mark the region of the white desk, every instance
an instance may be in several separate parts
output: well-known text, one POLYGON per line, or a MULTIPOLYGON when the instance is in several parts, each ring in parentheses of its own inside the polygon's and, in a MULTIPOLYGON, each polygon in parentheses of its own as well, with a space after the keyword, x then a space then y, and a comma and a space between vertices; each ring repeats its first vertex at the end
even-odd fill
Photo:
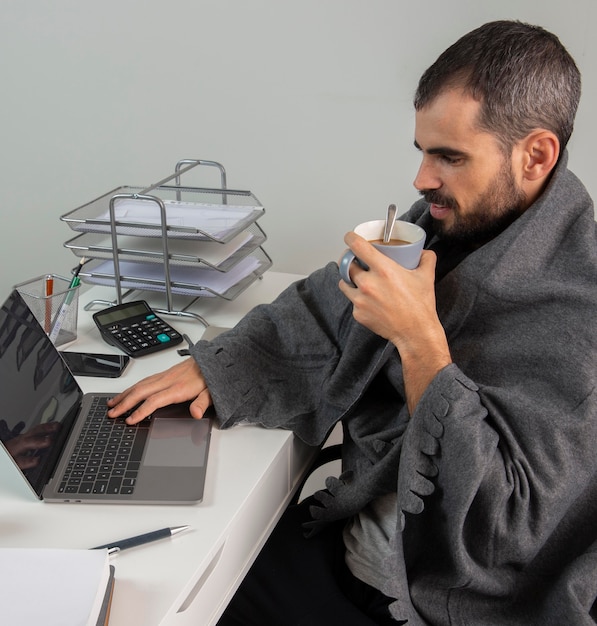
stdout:
MULTIPOLYGON (((198 505, 182 506, 50 504, 39 502, 19 478, 16 470, 3 455, 0 462, 0 546, 33 547, 85 548, 164 527, 188 524, 193 528, 174 537, 123 552, 114 558, 116 582, 110 621, 111 626, 191 625, 206 626, 215 623, 290 499, 295 487, 307 468, 314 451, 300 443, 288 432, 241 425, 226 431, 213 430, 204 501, 198 505)), ((206 298, 192 307, 212 325, 231 327, 255 304, 270 301, 287 285, 300 276, 270 272, 232 302, 206 298)), ((174 349, 132 361, 124 375, 118 379, 79 378, 84 391, 120 391, 143 377, 181 361, 174 349)), ((117 352, 100 339, 89 312, 82 311, 79 318, 78 340, 65 348, 80 351, 117 352)), ((168 321, 196 342, 205 328, 198 322, 169 317, 168 321)), ((102 293, 111 299, 115 290, 95 288, 81 295, 81 306, 102 293)))

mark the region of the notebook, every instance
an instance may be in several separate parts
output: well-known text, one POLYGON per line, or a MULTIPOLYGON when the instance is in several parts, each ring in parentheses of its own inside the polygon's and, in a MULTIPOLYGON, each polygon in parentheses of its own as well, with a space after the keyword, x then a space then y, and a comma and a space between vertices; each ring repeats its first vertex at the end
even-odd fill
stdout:
POLYGON ((84 394, 62 358, 18 292, 14 289, 0 310, 0 443, 37 497, 48 502, 81 502, 143 504, 184 504, 200 502, 203 498, 211 431, 211 419, 196 420, 190 417, 187 405, 172 405, 159 410, 138 425, 129 427, 122 418, 112 419, 105 416, 106 400, 117 394, 95 393, 84 394))
POLYGON ((0 600, 2 623, 12 626, 29 626, 39 624, 53 625, 108 626, 114 585, 115 568, 109 561, 107 550, 62 549, 44 548, 1 548, 0 553, 0 600))

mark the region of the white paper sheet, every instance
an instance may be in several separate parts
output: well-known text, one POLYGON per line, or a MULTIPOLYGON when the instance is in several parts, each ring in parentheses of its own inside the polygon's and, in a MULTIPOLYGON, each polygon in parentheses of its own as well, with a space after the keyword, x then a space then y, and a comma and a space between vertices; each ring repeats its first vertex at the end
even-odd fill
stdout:
MULTIPOLYGON (((188 228, 203 232, 215 239, 224 239, 236 230, 243 221, 249 218, 252 213, 257 210, 262 210, 262 207, 236 205, 195 203, 164 200, 168 225, 174 227, 188 228)), ((158 205, 154 202, 131 199, 116 199, 114 206, 114 212, 116 221, 121 223, 157 225, 161 225, 161 213, 158 205)), ((107 225, 89 223, 85 224, 85 230, 103 232, 110 227, 110 212, 106 211, 94 219, 98 221, 105 221, 107 225)))
MULTIPOLYGON (((173 294, 212 296, 209 290, 222 294, 258 269, 261 264, 258 258, 248 256, 227 272, 221 272, 184 266, 170 266, 170 273, 171 283, 184 283, 184 286, 173 286, 172 290, 173 294)), ((130 262, 121 262, 119 266, 121 276, 131 278, 121 281, 121 287, 129 289, 142 289, 146 287, 148 280, 152 285, 152 291, 166 291, 163 266, 157 264, 130 262)), ((112 261, 106 261, 93 269, 93 275, 86 279, 89 283, 105 285, 114 285, 114 266, 112 261), (103 278, 97 274, 104 274, 109 277, 103 278)))

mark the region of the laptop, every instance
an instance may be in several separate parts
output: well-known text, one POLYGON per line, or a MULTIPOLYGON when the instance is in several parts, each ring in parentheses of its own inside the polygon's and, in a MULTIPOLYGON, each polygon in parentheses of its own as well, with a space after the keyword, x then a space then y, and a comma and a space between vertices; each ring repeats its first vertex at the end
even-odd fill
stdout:
POLYGON ((47 502, 68 503, 185 504, 200 502, 203 497, 212 423, 210 419, 196 420, 189 416, 188 405, 174 405, 161 409, 138 425, 128 427, 123 418, 112 419, 106 416, 106 399, 117 394, 95 393, 84 394, 62 358, 19 293, 14 289, 0 310, 0 441, 4 452, 8 454, 37 497, 47 502))

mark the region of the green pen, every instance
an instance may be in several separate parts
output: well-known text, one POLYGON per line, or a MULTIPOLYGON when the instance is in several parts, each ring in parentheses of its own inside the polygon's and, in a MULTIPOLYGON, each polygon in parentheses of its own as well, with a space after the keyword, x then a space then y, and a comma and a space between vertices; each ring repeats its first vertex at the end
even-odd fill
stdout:
POLYGON ((49 335, 50 339, 53 343, 58 336, 75 295, 75 290, 80 284, 79 273, 86 259, 83 257, 74 272, 73 277, 69 285, 69 289, 66 295, 65 299, 58 312, 49 335))

